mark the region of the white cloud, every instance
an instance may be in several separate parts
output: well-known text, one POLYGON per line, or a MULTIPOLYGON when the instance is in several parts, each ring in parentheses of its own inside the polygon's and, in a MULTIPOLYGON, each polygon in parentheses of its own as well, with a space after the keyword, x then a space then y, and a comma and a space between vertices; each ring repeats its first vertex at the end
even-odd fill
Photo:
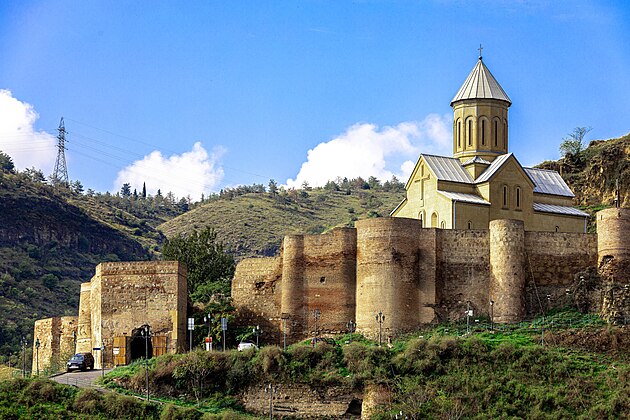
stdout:
POLYGON ((41 169, 45 175, 51 174, 56 158, 56 137, 44 131, 36 131, 33 126, 39 116, 31 104, 19 100, 13 96, 11 91, 0 89, 0 150, 10 155, 15 165, 19 169, 34 167, 41 169))
POLYGON ((159 188, 164 196, 170 191, 177 197, 185 197, 189 195, 195 200, 199 199, 202 193, 207 195, 223 180, 224 172, 220 164, 220 159, 225 152, 225 148, 219 147, 214 148, 210 154, 205 150, 201 143, 197 142, 193 146, 192 150, 179 155, 163 156, 160 151, 154 151, 140 160, 134 162, 119 172, 113 188, 114 192, 118 192, 124 183, 131 183, 131 190, 135 189, 140 193, 145 182, 148 193, 154 196, 159 188))
POLYGON ((327 142, 321 143, 307 153, 307 161, 303 163, 295 179, 288 179, 286 183, 288 187, 299 187, 306 181, 312 186, 323 186, 328 181, 340 177, 355 178, 360 176, 366 179, 372 175, 384 181, 395 175, 405 181, 412 171, 419 153, 442 154, 451 155, 451 132, 452 116, 446 115, 429 114, 423 121, 403 122, 395 126, 386 126, 381 129, 376 125, 367 123, 356 124, 348 128, 346 132, 327 142))

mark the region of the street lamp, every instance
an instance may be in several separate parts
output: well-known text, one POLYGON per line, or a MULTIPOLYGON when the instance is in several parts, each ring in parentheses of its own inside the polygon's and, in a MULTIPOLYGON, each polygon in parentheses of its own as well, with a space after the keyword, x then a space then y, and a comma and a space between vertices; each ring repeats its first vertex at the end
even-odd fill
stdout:
POLYGON ((256 346, 259 347, 259 337, 262 333, 262 330, 258 324, 257 326, 253 328, 253 333, 256 337, 256 346))
POLYGON ((25 351, 27 343, 26 338, 23 336, 21 339, 20 343, 22 347, 23 359, 22 373, 24 378, 26 375, 26 364, 25 351))
POLYGON ((39 376, 39 354, 40 342, 38 338, 37 338, 35 343, 36 351, 36 360, 37 372, 37 376, 39 376))
POLYGON ((147 403, 150 398, 149 389, 148 366, 148 360, 149 356, 148 347, 148 342, 150 338, 150 325, 145 325, 141 330, 141 334, 145 339, 145 370, 146 392, 146 397, 147 403))
POLYGON ((315 336, 318 337, 319 333, 319 329, 318 322, 321 316, 321 313, 319 309, 317 308, 315 308, 311 313, 313 317, 315 320, 315 336))
POLYGON ((381 346, 382 342, 382 324, 385 319, 385 315, 380 310, 378 314, 376 314, 376 320, 379 324, 379 346, 381 346))
POLYGON ((494 303, 496 303, 492 300, 490 300, 490 309, 491 327, 491 331, 494 331, 494 324, 493 311, 494 303))

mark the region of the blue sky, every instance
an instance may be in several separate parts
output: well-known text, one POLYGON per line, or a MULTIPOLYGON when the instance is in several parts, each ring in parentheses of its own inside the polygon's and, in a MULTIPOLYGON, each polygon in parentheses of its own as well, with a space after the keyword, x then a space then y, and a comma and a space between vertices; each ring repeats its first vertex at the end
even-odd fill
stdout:
POLYGON ((336 176, 405 176, 420 152, 451 154, 450 136, 452 111, 448 104, 476 62, 480 42, 485 63, 513 101, 510 111, 510 148, 524 166, 559 157, 559 141, 576 126, 594 127, 587 139, 608 139, 630 132, 630 7, 627 2, 607 1, 305 1, 198 2, 134 1, 4 1, 0 3, 0 149, 10 152, 19 168, 35 166, 50 174, 55 158, 54 134, 62 115, 69 133, 67 156, 70 177, 97 191, 116 191, 124 181, 139 189, 145 180, 150 193, 158 188, 197 199, 201 194, 240 184, 267 183, 270 178, 291 186, 307 181, 314 186, 336 176))

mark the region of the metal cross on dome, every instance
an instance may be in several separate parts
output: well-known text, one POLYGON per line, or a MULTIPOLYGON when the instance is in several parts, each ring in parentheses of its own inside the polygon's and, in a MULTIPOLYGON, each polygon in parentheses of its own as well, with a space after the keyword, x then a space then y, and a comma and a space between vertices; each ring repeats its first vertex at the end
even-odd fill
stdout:
POLYGON ((479 59, 482 59, 482 52, 483 48, 481 43, 478 49, 479 51, 479 59))

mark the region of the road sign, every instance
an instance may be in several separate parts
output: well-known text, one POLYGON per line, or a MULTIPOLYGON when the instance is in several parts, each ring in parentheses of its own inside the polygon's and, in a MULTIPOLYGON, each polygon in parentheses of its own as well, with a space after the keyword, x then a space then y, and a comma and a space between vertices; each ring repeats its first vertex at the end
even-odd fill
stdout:
POLYGON ((221 328, 224 332, 225 331, 228 329, 227 326, 227 318, 221 318, 221 328))
POLYGON ((194 318, 188 318, 188 329, 189 331, 193 331, 194 329, 194 318))

